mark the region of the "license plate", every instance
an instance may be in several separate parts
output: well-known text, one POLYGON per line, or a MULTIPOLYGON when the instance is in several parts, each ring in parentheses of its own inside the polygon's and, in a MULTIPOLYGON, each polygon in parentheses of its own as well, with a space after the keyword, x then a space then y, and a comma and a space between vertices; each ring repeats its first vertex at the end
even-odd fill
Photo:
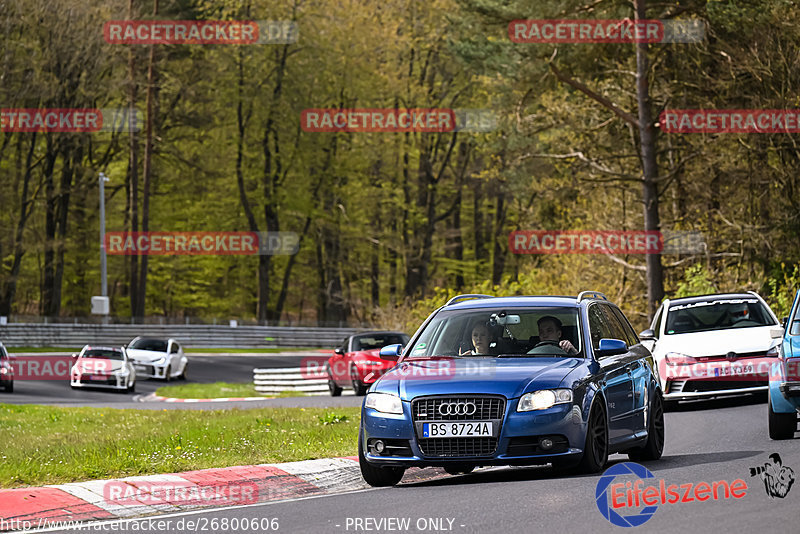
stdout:
POLYGON ((107 377, 103 375, 87 375, 83 378, 87 381, 106 381, 107 377))
POLYGON ((143 365, 135 365, 134 368, 139 371, 147 371, 147 366, 143 365))
POLYGON ((751 375, 755 373, 755 369, 753 364, 740 364, 734 363, 729 366, 718 367, 714 369, 714 377, 729 376, 736 376, 751 375))
POLYGON ((473 422, 432 422, 423 424, 423 438, 450 437, 492 437, 493 423, 486 421, 475 421, 473 422))

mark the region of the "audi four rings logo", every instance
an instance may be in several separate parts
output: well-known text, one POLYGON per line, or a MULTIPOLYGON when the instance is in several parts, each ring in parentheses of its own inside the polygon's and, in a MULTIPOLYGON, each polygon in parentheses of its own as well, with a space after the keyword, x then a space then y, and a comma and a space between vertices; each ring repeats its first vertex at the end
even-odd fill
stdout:
POLYGON ((460 402, 458 403, 444 403, 440 405, 438 410, 441 415, 473 415, 476 411, 476 405, 471 402, 460 402))

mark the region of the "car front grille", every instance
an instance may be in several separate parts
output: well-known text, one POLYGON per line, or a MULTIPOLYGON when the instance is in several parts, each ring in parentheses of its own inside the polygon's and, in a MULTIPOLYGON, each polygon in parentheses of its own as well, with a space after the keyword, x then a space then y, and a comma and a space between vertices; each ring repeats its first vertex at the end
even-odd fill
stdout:
POLYGON ((138 364, 134 366, 136 371, 144 374, 151 375, 155 374, 154 367, 155 366, 149 365, 144 365, 138 364))
POLYGON ((502 420, 505 409, 505 399, 501 397, 477 396, 465 396, 451 397, 430 397, 415 399, 412 403, 412 417, 415 422, 430 421, 453 421, 502 420), (470 415, 448 414, 444 415, 440 413, 440 406, 452 403, 473 403, 476 408, 475 413, 470 415))
POLYGON ((418 438, 421 434, 422 423, 428 421, 491 421, 495 429, 493 437, 420 438, 418 442, 420 449, 425 456, 440 457, 465 457, 490 456, 495 453, 498 445, 500 433, 506 408, 506 398, 498 396, 451 395, 453 396, 425 397, 412 400, 411 410, 418 438), (472 403, 475 407, 474 413, 464 414, 442 412, 440 408, 447 404, 463 404, 472 403))
POLYGON ((419 440, 419 444, 422 451, 426 456, 449 457, 460 457, 491 456, 497 448, 498 438, 490 437, 482 437, 478 438, 431 438, 419 440))

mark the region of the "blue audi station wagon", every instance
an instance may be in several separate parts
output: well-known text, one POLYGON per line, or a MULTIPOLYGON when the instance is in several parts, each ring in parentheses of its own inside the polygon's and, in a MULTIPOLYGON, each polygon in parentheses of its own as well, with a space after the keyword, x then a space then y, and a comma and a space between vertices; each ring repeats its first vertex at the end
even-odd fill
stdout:
POLYGON ((796 294, 790 315, 783 320, 783 330, 777 329, 775 337, 782 337, 779 354, 779 359, 773 367, 770 373, 768 412, 768 429, 770 438, 775 440, 792 439, 797 429, 798 417, 800 410, 800 290, 796 294))
POLYGON ((358 447, 361 473, 371 486, 392 486, 400 481, 407 467, 440 466, 450 474, 467 473, 479 466, 551 464, 555 467, 593 473, 603 469, 611 453, 626 453, 634 460, 653 460, 661 457, 665 436, 662 394, 650 352, 642 345, 624 314, 601 293, 584 291, 577 297, 460 295, 432 313, 405 347, 391 345, 381 349, 381 358, 398 361, 395 366, 372 385, 363 403, 358 447))

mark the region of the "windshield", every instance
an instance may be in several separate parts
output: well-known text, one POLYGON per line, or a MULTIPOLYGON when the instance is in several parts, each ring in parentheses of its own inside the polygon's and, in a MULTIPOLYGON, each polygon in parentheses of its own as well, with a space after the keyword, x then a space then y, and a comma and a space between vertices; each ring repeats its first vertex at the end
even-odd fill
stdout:
POLYGON ((82 358, 95 359, 122 360, 124 359, 123 354, 121 351, 106 349, 90 349, 85 352, 82 356, 82 358))
POLYGON ((361 351, 376 350, 388 345, 398 344, 405 345, 408 343, 409 338, 406 334, 392 333, 387 333, 383 334, 373 334, 355 337, 353 340, 352 351, 361 351))
POLYGON ((665 331, 667 335, 700 332, 704 331, 767 326, 776 324, 764 305, 757 299, 719 299, 679 305, 670 306, 665 331))
POLYGON ((167 342, 163 340, 154 339, 146 338, 139 338, 141 339, 134 340, 129 346, 130 349, 146 350, 150 351, 165 352, 167 351, 167 342))
POLYGON ((475 356, 532 356, 563 357, 579 355, 582 351, 578 325, 578 308, 558 307, 515 308, 446 311, 440 312, 426 327, 408 354, 410 358, 420 358, 444 356, 466 357, 475 356))

